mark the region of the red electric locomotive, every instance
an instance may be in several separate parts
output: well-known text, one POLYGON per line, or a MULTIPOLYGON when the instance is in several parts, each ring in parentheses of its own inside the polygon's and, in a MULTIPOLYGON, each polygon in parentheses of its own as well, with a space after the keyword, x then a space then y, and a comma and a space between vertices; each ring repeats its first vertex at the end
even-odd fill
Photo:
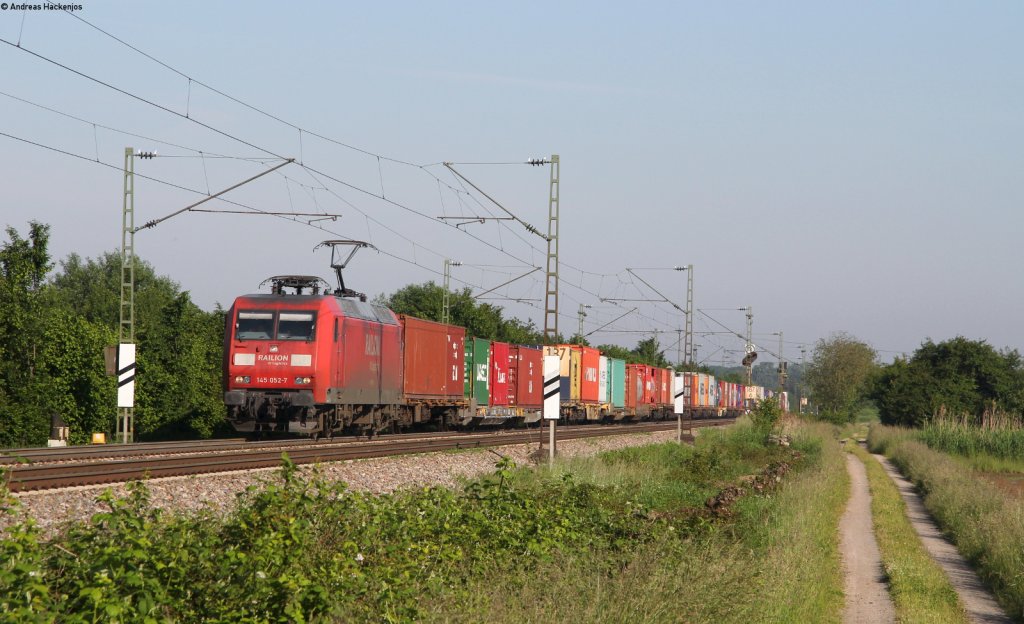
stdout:
POLYGON ((465 397, 462 374, 465 329, 413 318, 399 318, 388 308, 367 303, 363 294, 346 289, 340 273, 357 249, 370 245, 357 241, 326 241, 332 248, 332 266, 337 272, 339 288, 330 293, 325 282, 316 276, 279 276, 271 278, 271 293, 239 296, 228 313, 225 343, 224 399, 234 429, 244 432, 295 432, 318 436, 346 429, 373 432, 429 421, 443 424, 470 417, 472 407, 465 397), (345 262, 337 263, 333 254, 339 245, 355 245, 345 262))

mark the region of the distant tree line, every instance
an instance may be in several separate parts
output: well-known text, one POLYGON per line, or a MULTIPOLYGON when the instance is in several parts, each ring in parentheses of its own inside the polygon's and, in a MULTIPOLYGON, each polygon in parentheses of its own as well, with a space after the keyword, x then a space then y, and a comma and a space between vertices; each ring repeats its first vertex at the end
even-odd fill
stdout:
POLYGON ((819 414, 825 419, 837 422, 851 421, 859 409, 869 402, 876 406, 882 423, 909 426, 921 426, 942 413, 968 421, 979 421, 986 412, 1003 412, 1018 416, 1024 413, 1024 363, 1016 349, 997 350, 985 341, 958 337, 937 343, 927 339, 910 358, 898 358, 889 365, 878 365, 875 351, 865 343, 846 333, 838 333, 827 339, 818 340, 806 376, 806 383, 819 414))
MULTIPOLYGON (((0 446, 44 445, 49 433, 51 414, 59 414, 69 427, 72 443, 85 443, 93 432, 113 433, 116 414, 116 379, 106 375, 102 348, 117 343, 120 308, 121 263, 119 254, 111 252, 92 260, 69 255, 55 272, 48 249, 50 227, 33 221, 25 238, 14 227, 6 227, 7 240, 0 247, 0 446)), ((157 275, 152 266, 136 258, 135 291, 137 362, 135 426, 137 438, 209 436, 226 424, 221 395, 221 366, 224 325, 224 311, 203 312, 175 282, 157 275)))
POLYGON ((870 397, 876 402, 883 422, 908 426, 920 426, 942 412, 970 421, 979 420, 986 411, 1001 411, 1016 415, 1024 414, 1024 364, 1019 353, 1011 349, 997 350, 985 341, 958 337, 939 343, 927 339, 910 358, 898 358, 892 363, 880 369, 870 391, 870 397))

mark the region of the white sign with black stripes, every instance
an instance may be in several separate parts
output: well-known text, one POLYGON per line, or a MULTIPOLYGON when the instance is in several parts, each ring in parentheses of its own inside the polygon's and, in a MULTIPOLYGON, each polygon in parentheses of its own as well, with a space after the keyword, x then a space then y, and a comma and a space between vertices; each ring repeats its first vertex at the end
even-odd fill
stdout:
POLYGON ((134 407, 134 393, 136 370, 136 344, 118 344, 117 361, 117 377, 118 381, 117 400, 117 407, 122 408, 134 407))
POLYGON ((543 377, 544 381, 543 388, 543 417, 547 420, 558 420, 560 415, 560 358, 556 355, 544 355, 543 377))
POLYGON ((674 413, 679 414, 683 414, 685 411, 686 379, 686 374, 676 374, 674 377, 673 393, 674 397, 674 413))

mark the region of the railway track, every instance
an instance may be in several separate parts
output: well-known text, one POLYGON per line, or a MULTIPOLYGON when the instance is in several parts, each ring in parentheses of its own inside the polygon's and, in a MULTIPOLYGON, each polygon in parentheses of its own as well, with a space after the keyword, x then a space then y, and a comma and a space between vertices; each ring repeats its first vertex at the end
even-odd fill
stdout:
MULTIPOLYGON (((17 463, 6 466, 5 480, 10 491, 19 492, 88 485, 117 483, 145 478, 180 476, 279 467, 283 451, 298 465, 460 449, 481 448, 535 442, 546 432, 535 430, 461 434, 407 434, 383 437, 370 441, 348 438, 313 443, 303 440, 251 443, 235 440, 199 447, 196 442, 190 442, 192 450, 187 452, 179 443, 169 450, 166 443, 147 445, 144 455, 134 448, 122 447, 124 453, 135 452, 130 455, 79 456, 53 460, 59 453, 43 453, 29 463, 17 463), (37 460, 49 456, 49 460, 37 460)), ((559 439, 564 440, 669 430, 675 429, 675 422, 630 425, 559 427, 559 439)), ((694 427, 714 426, 733 423, 733 418, 693 422, 694 427)))
POLYGON ((145 457, 165 455, 184 455, 221 452, 243 452, 278 449, 285 450, 293 448, 377 441, 385 439, 410 439, 451 435, 444 433, 412 433, 370 438, 347 436, 327 440, 295 439, 270 440, 254 442, 243 438, 167 442, 137 443, 129 445, 113 444, 50 448, 37 447, 0 450, 0 467, 27 464, 58 463, 72 461, 100 461, 118 458, 145 457))

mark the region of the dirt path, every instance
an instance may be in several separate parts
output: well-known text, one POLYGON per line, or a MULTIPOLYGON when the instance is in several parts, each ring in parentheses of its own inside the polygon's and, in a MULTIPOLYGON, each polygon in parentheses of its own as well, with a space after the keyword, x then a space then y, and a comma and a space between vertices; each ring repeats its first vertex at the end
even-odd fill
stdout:
POLYGON ((966 609, 971 622, 982 624, 1009 624, 1013 621, 1008 617, 957 550, 955 546, 946 539, 925 508, 913 485, 884 456, 874 455, 884 468, 899 490, 907 508, 907 515, 929 554, 942 568, 960 597, 966 609))
POLYGON ((874 535, 866 468, 860 460, 851 454, 846 454, 847 469, 851 479, 851 496, 840 522, 840 549, 843 563, 845 603, 843 618, 844 624, 869 624, 894 622, 895 614, 882 567, 879 550, 874 535))

